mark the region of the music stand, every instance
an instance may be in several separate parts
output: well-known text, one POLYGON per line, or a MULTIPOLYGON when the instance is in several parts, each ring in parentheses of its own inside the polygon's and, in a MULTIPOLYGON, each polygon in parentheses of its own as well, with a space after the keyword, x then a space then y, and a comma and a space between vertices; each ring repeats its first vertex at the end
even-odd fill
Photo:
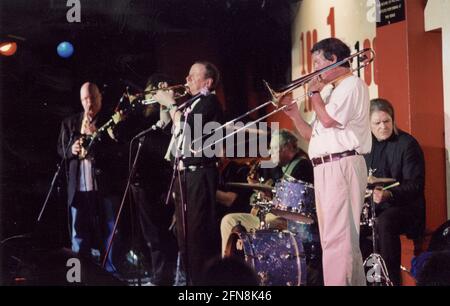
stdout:
MULTIPOLYGON (((368 271, 374 270, 374 276, 370 275, 365 276, 369 282, 375 286, 381 286, 383 279, 387 286, 393 286, 393 284, 389 277, 388 271, 384 260, 379 253, 378 248, 378 226, 376 212, 376 205, 373 199, 373 191, 370 197, 370 205, 371 217, 369 220, 369 226, 372 227, 372 253, 364 260, 363 266, 369 265, 372 269, 368 271), (371 278, 369 281, 369 277, 371 278)), ((374 183, 372 184, 368 184, 368 188, 374 190, 372 189, 380 188, 381 183, 374 183)), ((386 190, 385 188, 382 189, 386 190)))

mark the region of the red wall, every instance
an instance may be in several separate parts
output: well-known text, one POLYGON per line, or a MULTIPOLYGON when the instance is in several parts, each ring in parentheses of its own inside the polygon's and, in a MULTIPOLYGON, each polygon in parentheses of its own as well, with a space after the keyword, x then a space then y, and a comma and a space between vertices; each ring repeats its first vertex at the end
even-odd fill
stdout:
POLYGON ((446 220, 446 188, 445 165, 442 67, 442 41, 440 33, 429 33, 424 31, 424 16, 425 0, 406 1, 406 21, 382 27, 377 29, 377 43, 376 48, 377 58, 375 71, 379 88, 379 96, 390 100, 395 107, 397 125, 402 129, 410 133, 418 140, 422 147, 425 155, 426 171, 427 229, 432 231, 446 220))

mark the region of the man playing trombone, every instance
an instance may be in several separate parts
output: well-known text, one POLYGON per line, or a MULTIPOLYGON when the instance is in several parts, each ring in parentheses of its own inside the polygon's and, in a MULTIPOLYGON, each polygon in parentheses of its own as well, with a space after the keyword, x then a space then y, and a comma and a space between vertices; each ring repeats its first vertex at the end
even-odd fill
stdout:
MULTIPOLYGON (((302 119, 297 108, 291 105, 285 111, 292 120, 300 135, 309 141, 309 154, 314 167, 314 183, 317 213, 323 257, 324 285, 366 285, 361 252, 359 246, 360 217, 367 181, 367 168, 362 154, 369 153, 371 146, 371 140, 369 120, 369 94, 367 85, 359 78, 352 74, 349 61, 344 61, 341 65, 325 71, 308 82, 308 96, 311 100, 317 119, 310 125, 302 119), (328 83, 332 92, 322 98, 321 91, 328 83)), ((350 57, 350 48, 339 40, 332 37, 316 43, 311 50, 315 71, 319 70, 350 57)))

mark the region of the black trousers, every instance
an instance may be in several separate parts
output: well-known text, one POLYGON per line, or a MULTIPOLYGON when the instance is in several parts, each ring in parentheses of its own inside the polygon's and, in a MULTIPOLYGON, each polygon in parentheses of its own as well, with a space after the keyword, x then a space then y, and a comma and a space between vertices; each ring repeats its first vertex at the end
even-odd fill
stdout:
POLYGON ((184 172, 181 176, 181 180, 184 184, 187 205, 185 211, 182 206, 179 191, 178 177, 175 186, 178 190, 176 198, 177 235, 179 247, 182 257, 183 263, 189 279, 187 284, 194 285, 201 283, 204 270, 211 259, 220 256, 220 235, 219 224, 217 217, 215 195, 217 189, 218 177, 218 172, 216 168, 202 168, 192 172, 184 172))
POLYGON ((152 282, 157 285, 173 285, 175 278, 176 263, 178 254, 176 239, 172 231, 169 230, 174 210, 172 205, 166 206, 162 198, 162 195, 153 193, 137 185, 131 185, 134 200, 136 204, 139 221, 141 228, 142 234, 151 257, 152 269, 152 282))

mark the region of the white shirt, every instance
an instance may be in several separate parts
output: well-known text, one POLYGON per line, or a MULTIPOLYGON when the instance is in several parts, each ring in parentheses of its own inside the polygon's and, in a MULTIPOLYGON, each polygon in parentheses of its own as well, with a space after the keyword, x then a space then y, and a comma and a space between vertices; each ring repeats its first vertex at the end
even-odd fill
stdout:
POLYGON ((93 172, 93 168, 91 159, 89 157, 81 160, 80 159, 79 166, 79 175, 78 186, 77 190, 80 191, 84 192, 97 190, 97 188, 93 172))
MULTIPOLYGON (((97 190, 97 188, 94 176, 93 170, 93 166, 92 157, 88 156, 79 161, 79 174, 77 187, 77 191, 85 192, 97 190)), ((83 119, 81 131, 81 135, 85 133, 84 127, 85 121, 88 119, 84 118, 83 119)), ((96 119, 91 123, 96 124, 96 119)))
MULTIPOLYGON (((174 122, 173 126, 172 127, 172 137, 165 155, 165 159, 170 162, 170 155, 176 156, 178 148, 184 148, 185 146, 185 142, 184 144, 185 139, 181 139, 180 137, 182 134, 182 128, 184 125, 184 121, 179 121, 181 122, 174 122), (181 140, 184 143, 180 143, 181 140)), ((191 112, 200 101, 201 99, 199 98, 194 101, 190 107, 191 112)), ((191 113, 190 116, 192 115, 191 113)))
POLYGON ((310 158, 315 158, 334 153, 338 153, 350 150, 355 150, 360 154, 370 153, 372 140, 370 127, 369 114, 370 104, 368 86, 359 78, 353 75, 342 80, 334 90, 327 96, 323 98, 326 110, 330 116, 341 125, 331 128, 325 128, 320 121, 316 118, 312 125, 312 134, 309 146, 309 154, 310 158))

